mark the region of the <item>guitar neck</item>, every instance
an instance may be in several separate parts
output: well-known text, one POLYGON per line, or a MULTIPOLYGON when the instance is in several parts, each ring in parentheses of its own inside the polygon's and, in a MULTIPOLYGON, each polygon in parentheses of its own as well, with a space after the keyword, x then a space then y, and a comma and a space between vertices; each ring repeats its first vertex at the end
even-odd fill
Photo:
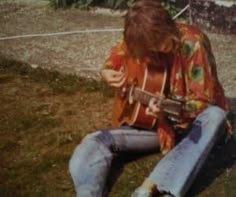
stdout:
POLYGON ((161 96, 148 92, 137 87, 135 87, 133 91, 133 95, 134 99, 135 100, 139 102, 144 105, 148 106, 151 99, 153 98, 157 99, 157 103, 160 105, 158 107, 163 111, 170 114, 177 116, 179 116, 181 112, 182 108, 182 104, 181 102, 166 98, 165 98, 162 96, 161 96))
POLYGON ((133 95, 135 100, 140 102, 144 105, 148 106, 151 99, 154 98, 158 100, 158 101, 163 99, 162 97, 151 93, 141 89, 137 87, 135 87, 133 91, 133 95))

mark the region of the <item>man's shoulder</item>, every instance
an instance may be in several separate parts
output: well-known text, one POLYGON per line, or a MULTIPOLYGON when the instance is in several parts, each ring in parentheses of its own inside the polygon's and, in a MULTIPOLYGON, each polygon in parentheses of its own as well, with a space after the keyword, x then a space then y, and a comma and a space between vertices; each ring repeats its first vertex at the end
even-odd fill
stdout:
POLYGON ((180 37, 182 42, 190 41, 194 43, 196 43, 203 40, 207 38, 206 34, 197 26, 196 25, 192 25, 183 23, 177 23, 177 27, 178 27, 180 33, 180 37))
POLYGON ((179 23, 178 26, 180 34, 180 38, 182 46, 182 54, 187 58, 192 57, 192 56, 198 49, 203 47, 206 48, 210 49, 210 45, 209 40, 206 34, 198 27, 194 25, 186 24, 179 23))

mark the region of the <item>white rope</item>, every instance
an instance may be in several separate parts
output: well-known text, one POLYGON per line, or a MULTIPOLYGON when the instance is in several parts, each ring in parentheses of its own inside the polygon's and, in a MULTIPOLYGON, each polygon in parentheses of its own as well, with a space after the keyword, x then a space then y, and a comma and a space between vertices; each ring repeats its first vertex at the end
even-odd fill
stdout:
POLYGON ((90 30, 81 30, 75 31, 59 32, 50 33, 28 34, 20 35, 5 37, 0 37, 0 41, 3 40, 10 40, 22 38, 25 38, 40 37, 57 36, 62 35, 79 34, 88 33, 97 33, 112 32, 123 31, 123 29, 92 29, 90 30))
POLYGON ((178 13, 173 17, 173 21, 174 20, 177 18, 187 10, 190 6, 190 4, 187 5, 178 13))
MULTIPOLYGON (((48 33, 28 34, 12 36, 4 37, 0 37, 0 41, 6 40, 10 40, 24 38, 29 38, 42 37, 57 36, 66 35, 77 34, 92 33, 96 33, 113 32, 119 32, 125 30, 122 28, 113 28, 111 29, 98 29, 84 30, 72 31, 60 32, 48 33)), ((175 20, 177 18, 187 10, 190 6, 190 4, 189 4, 186 6, 178 13, 172 18, 175 20)))
POLYGON ((83 71, 96 71, 97 72, 101 70, 97 68, 78 68, 75 70, 80 72, 83 71))

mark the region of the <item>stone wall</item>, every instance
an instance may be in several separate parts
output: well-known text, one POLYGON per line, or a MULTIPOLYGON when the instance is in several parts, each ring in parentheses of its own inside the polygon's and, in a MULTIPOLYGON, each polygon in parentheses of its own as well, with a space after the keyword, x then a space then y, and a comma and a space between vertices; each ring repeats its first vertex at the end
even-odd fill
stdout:
MULTIPOLYGON (((188 4, 190 4, 190 9, 192 21, 195 25, 196 24, 201 27, 216 33, 231 33, 235 34, 236 32, 236 0, 176 0, 175 4, 179 9, 183 8, 188 4)), ((185 12, 183 16, 188 17, 189 17, 189 11, 185 12)))
POLYGON ((192 16, 193 23, 194 23, 202 27, 217 33, 236 33, 236 0, 190 0, 191 4, 190 4, 192 16))
POLYGON ((175 5, 179 8, 184 8, 189 2, 189 0, 175 0, 175 5))

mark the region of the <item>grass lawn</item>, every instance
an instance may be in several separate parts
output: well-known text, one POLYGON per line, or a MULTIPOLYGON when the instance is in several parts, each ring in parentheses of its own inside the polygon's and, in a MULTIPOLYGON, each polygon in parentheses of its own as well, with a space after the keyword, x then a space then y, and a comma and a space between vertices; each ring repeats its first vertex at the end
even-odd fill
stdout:
MULTIPOLYGON (((71 75, 66 75, 56 72, 49 71, 38 68, 32 68, 26 64, 0 56, 0 150, 1 154, 0 167, 0 194, 5 197, 16 196, 60 196, 65 197, 70 196, 74 196, 74 192, 71 179, 68 170, 68 162, 74 148, 86 134, 100 128, 109 127, 110 123, 109 119, 111 110, 113 93, 105 84, 90 79, 86 79, 71 75)), ((232 197, 236 196, 236 167, 235 163, 236 157, 236 145, 234 141, 230 141, 227 145, 222 145, 215 148, 208 161, 204 166, 201 172, 187 196, 227 196, 232 197)), ((143 180, 152 169, 161 156, 158 152, 144 157, 137 157, 137 156, 117 158, 112 169, 109 184, 112 186, 110 196, 115 197, 128 197, 131 193, 143 180)))

